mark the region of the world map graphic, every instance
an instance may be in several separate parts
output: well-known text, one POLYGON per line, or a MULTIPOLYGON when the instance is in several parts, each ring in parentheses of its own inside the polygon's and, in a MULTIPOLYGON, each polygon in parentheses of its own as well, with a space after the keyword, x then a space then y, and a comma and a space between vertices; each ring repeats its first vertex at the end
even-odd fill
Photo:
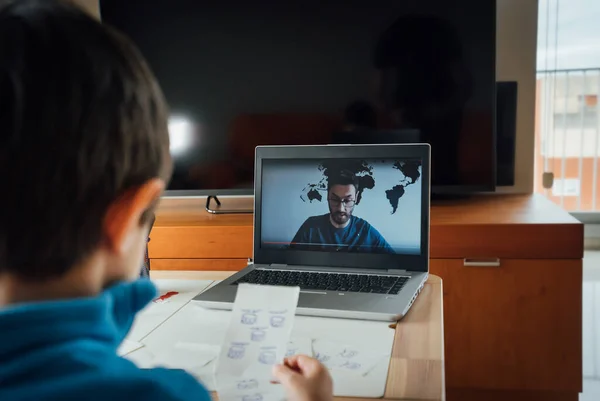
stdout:
MULTIPOLYGON (((323 201, 323 192, 327 192, 327 184, 329 176, 333 174, 337 174, 342 170, 347 170, 355 174, 358 179, 358 189, 356 199, 356 204, 359 205, 365 190, 372 190, 376 184, 373 172, 373 166, 365 161, 358 160, 354 161, 350 160, 332 160, 321 163, 318 168, 323 176, 317 183, 308 183, 304 188, 300 197, 302 201, 311 203, 323 201)), ((420 161, 397 161, 393 163, 393 168, 398 171, 399 175, 397 184, 385 190, 385 195, 391 207, 391 214, 396 213, 400 199, 404 196, 407 187, 417 182, 421 176, 420 169, 421 165, 420 161)))

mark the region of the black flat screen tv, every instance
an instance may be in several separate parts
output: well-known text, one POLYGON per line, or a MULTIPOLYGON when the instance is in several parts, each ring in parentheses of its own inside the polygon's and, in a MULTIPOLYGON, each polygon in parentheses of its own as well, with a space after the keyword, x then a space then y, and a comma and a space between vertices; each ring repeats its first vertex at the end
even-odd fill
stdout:
POLYGON ((340 141, 340 133, 372 132, 376 131, 419 130, 421 142, 430 143, 432 148, 432 191, 442 193, 464 193, 494 190, 496 180, 495 113, 495 72, 496 0, 288 0, 284 1, 238 0, 211 2, 192 0, 100 0, 102 21, 115 27, 133 39, 147 59, 163 89, 171 110, 169 127, 175 171, 167 195, 212 195, 253 194, 254 149, 258 145, 299 145, 326 144, 340 141))

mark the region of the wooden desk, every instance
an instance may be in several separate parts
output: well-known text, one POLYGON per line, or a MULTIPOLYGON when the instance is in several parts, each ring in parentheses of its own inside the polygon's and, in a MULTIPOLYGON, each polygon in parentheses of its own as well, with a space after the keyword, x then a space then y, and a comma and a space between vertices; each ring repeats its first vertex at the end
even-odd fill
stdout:
MULTIPOLYGON (((405 318, 396 325, 396 331, 389 370, 387 384, 384 398, 392 400, 429 400, 436 401, 445 399, 443 320, 442 295, 442 281, 439 277, 431 275, 413 306, 405 318)), ((155 279, 167 279, 222 280, 229 276, 231 272, 221 272, 151 271, 151 277, 155 279)))
MULTIPOLYGON (((446 391, 448 400, 577 401, 582 385, 582 326, 581 321, 583 225, 559 207, 540 195, 485 195, 450 201, 433 202, 431 208, 430 272, 442 278, 444 285, 444 323, 446 391)), ((240 270, 252 255, 253 215, 212 215, 204 211, 204 199, 164 199, 159 208, 149 247, 152 269, 183 270, 240 270)), ((252 199, 222 199, 224 208, 248 209, 252 207, 252 199)))

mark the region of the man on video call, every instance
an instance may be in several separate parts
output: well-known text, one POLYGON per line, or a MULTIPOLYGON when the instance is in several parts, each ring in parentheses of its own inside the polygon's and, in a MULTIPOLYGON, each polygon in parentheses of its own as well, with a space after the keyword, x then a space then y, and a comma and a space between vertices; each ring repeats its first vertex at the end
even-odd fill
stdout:
POLYGON ((294 237, 290 245, 290 249, 313 250, 321 250, 370 253, 396 253, 379 232, 365 220, 353 215, 358 189, 358 179, 355 174, 347 170, 342 170, 337 174, 328 176, 328 185, 327 198, 329 209, 329 213, 323 215, 310 217, 304 222, 294 237))

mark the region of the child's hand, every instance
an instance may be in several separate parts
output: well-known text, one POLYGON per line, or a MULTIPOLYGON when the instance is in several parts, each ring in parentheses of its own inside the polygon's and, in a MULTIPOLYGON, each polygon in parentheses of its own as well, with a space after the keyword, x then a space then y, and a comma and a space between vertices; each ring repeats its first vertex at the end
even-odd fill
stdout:
POLYGON ((275 377, 285 388, 289 401, 329 401, 333 399, 333 384, 329 373, 325 367, 315 359, 302 355, 295 355, 285 360, 283 365, 276 365, 273 369, 273 373, 275 377))

